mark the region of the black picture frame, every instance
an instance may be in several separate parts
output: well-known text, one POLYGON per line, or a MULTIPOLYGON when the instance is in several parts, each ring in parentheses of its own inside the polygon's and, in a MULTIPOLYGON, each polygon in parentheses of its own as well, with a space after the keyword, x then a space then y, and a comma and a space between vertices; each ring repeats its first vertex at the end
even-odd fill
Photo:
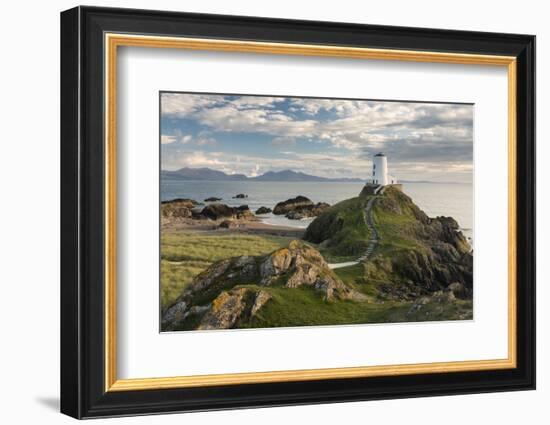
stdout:
POLYGON ((246 17, 90 7, 77 7, 61 13, 61 412, 76 418, 82 418, 255 407, 322 403, 535 389, 535 37, 531 35, 474 32, 246 17), (322 45, 514 56, 517 60, 517 367, 512 369, 288 382, 111 392, 105 392, 104 291, 104 183, 105 173, 103 137, 104 133, 104 36, 106 32, 131 33, 287 43, 302 43, 322 45))

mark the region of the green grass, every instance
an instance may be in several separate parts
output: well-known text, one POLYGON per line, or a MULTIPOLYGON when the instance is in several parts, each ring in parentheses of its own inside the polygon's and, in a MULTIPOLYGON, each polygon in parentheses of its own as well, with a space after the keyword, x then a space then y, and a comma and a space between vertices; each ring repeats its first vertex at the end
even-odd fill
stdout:
POLYGON ((382 321, 389 306, 381 304, 369 304, 364 302, 342 301, 325 302, 322 297, 310 288, 296 288, 292 289, 277 287, 271 287, 266 290, 271 294, 272 298, 249 323, 242 324, 241 327, 253 327, 251 328, 302 326, 373 323, 382 321))
POLYGON ((371 300, 375 300, 378 294, 377 283, 370 279, 365 278, 366 267, 365 263, 360 263, 352 266, 339 268, 334 270, 336 274, 344 283, 358 291, 370 297, 371 300))
POLYGON ((231 257, 245 255, 261 255, 269 253, 283 246, 287 246, 290 238, 241 234, 225 234, 221 235, 198 233, 173 232, 163 234, 161 240, 161 304, 162 310, 172 304, 194 277, 214 262, 231 257))
POLYGON ((458 314, 462 314, 467 318, 471 318, 471 302, 465 301, 459 301, 447 304, 429 303, 424 306, 418 311, 411 311, 412 302, 387 301, 383 303, 377 303, 346 301, 340 301, 326 302, 311 288, 298 288, 292 289, 277 287, 262 288, 269 292, 273 298, 249 321, 240 324, 240 328, 290 327, 297 326, 334 325, 377 323, 410 322, 431 320, 456 319, 458 314))
POLYGON ((363 253, 367 248, 370 237, 370 232, 365 222, 363 212, 368 199, 363 197, 356 197, 337 203, 311 223, 306 232, 304 239, 309 242, 314 243, 317 248, 329 262, 342 262, 352 260, 363 253))
POLYGON ((413 210, 414 206, 408 197, 400 192, 394 191, 379 197, 374 203, 372 210, 373 221, 378 231, 380 240, 375 253, 387 256, 391 256, 401 251, 413 250, 418 252, 425 253, 428 251, 424 241, 418 240, 416 236, 417 231, 418 221, 413 210))

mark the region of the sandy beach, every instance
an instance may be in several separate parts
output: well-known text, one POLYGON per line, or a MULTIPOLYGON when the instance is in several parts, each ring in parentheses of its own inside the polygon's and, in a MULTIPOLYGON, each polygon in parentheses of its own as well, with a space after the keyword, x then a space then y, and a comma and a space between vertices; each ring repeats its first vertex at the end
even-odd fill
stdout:
POLYGON ((263 235, 281 236, 285 237, 300 238, 304 235, 305 229, 301 228, 268 224, 262 222, 260 218, 255 217, 250 219, 238 219, 228 220, 231 224, 230 227, 223 227, 223 223, 228 223, 227 219, 215 220, 177 219, 163 219, 162 228, 162 232, 196 232, 214 234, 241 233, 263 235))

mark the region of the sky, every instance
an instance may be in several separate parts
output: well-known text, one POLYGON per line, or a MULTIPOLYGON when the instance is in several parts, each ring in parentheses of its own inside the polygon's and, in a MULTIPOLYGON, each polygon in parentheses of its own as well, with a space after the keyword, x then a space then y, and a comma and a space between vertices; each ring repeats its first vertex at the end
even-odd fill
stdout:
POLYGON ((293 170, 324 177, 348 177, 367 179, 371 175, 373 154, 384 152, 388 159, 388 171, 399 180, 416 180, 440 182, 471 182, 473 167, 473 105, 285 97, 225 95, 162 92, 160 100, 161 113, 160 120, 161 166, 163 170, 174 170, 184 167, 206 167, 232 174, 244 174, 251 177, 270 171, 293 170))

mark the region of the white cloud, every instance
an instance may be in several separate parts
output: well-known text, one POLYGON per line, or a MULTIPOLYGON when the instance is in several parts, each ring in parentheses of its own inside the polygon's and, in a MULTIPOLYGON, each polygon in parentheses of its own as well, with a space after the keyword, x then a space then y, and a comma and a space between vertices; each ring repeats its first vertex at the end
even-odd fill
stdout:
POLYGON ((187 135, 180 137, 180 143, 185 144, 186 144, 192 141, 192 136, 190 135, 187 135))
POLYGON ((173 143, 177 141, 177 137, 173 135, 168 135, 162 134, 161 137, 161 144, 169 144, 173 143))

